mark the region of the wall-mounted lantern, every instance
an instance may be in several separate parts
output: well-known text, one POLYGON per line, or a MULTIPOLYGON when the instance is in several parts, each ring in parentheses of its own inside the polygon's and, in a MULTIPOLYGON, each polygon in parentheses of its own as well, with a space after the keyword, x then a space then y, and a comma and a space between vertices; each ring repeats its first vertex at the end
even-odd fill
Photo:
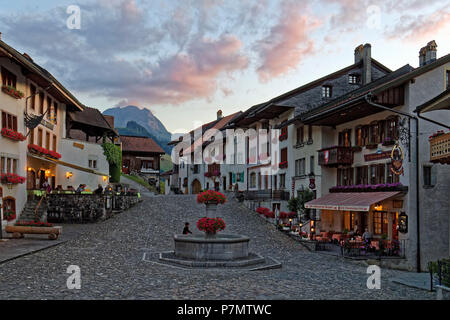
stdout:
POLYGON ((69 179, 73 176, 73 173, 71 172, 66 172, 66 178, 69 179))

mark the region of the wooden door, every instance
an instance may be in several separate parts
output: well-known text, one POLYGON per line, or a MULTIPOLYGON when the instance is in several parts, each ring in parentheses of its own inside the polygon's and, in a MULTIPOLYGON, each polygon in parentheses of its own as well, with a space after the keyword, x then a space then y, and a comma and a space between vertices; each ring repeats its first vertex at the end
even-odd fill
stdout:
POLYGON ((201 192, 201 182, 200 184, 199 180, 195 179, 192 184, 192 194, 197 194, 201 192))
POLYGON ((36 174, 34 170, 30 171, 27 171, 27 188, 28 190, 32 190, 36 189, 36 174))

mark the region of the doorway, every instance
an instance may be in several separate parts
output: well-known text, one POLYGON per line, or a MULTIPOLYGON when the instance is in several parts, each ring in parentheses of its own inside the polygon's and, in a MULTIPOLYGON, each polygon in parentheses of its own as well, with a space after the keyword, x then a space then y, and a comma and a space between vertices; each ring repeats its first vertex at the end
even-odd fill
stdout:
POLYGON ((36 174, 34 170, 28 170, 27 173, 27 188, 28 190, 32 190, 36 189, 36 174))
POLYGON ((197 194, 201 192, 201 182, 200 184, 199 180, 195 179, 192 183, 192 194, 197 194))
POLYGON ((43 185, 46 180, 45 174, 45 170, 40 170, 39 173, 39 189, 42 189, 43 187, 43 185))

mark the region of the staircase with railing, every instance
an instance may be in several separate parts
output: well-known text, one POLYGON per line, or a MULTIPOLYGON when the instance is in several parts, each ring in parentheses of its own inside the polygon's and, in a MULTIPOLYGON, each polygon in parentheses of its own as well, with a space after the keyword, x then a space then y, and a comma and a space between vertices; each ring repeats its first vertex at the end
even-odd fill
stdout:
POLYGON ((46 199, 43 195, 40 199, 32 199, 28 200, 21 214, 20 215, 18 220, 25 221, 41 221, 42 219, 46 219, 46 214, 47 206, 46 199))

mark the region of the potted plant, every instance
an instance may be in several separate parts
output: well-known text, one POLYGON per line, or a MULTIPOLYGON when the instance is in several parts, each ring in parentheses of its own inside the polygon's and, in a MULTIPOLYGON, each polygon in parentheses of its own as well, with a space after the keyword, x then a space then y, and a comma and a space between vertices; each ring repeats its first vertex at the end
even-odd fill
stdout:
POLYGON ((197 223, 197 227, 200 231, 204 231, 207 237, 208 236, 215 236, 216 233, 225 229, 225 222, 220 218, 212 218, 204 217, 200 219, 199 219, 197 223))
POLYGON ((12 210, 7 210, 4 214, 5 217, 7 221, 11 221, 15 219, 16 219, 16 215, 15 212, 11 211, 12 210))
POLYGON ((219 204, 223 204, 226 202, 226 198, 224 194, 221 193, 216 191, 215 191, 210 190, 199 193, 197 197, 197 203, 201 203, 205 204, 206 208, 206 212, 207 216, 210 215, 214 215, 215 217, 215 213, 217 209, 217 205, 219 204))

